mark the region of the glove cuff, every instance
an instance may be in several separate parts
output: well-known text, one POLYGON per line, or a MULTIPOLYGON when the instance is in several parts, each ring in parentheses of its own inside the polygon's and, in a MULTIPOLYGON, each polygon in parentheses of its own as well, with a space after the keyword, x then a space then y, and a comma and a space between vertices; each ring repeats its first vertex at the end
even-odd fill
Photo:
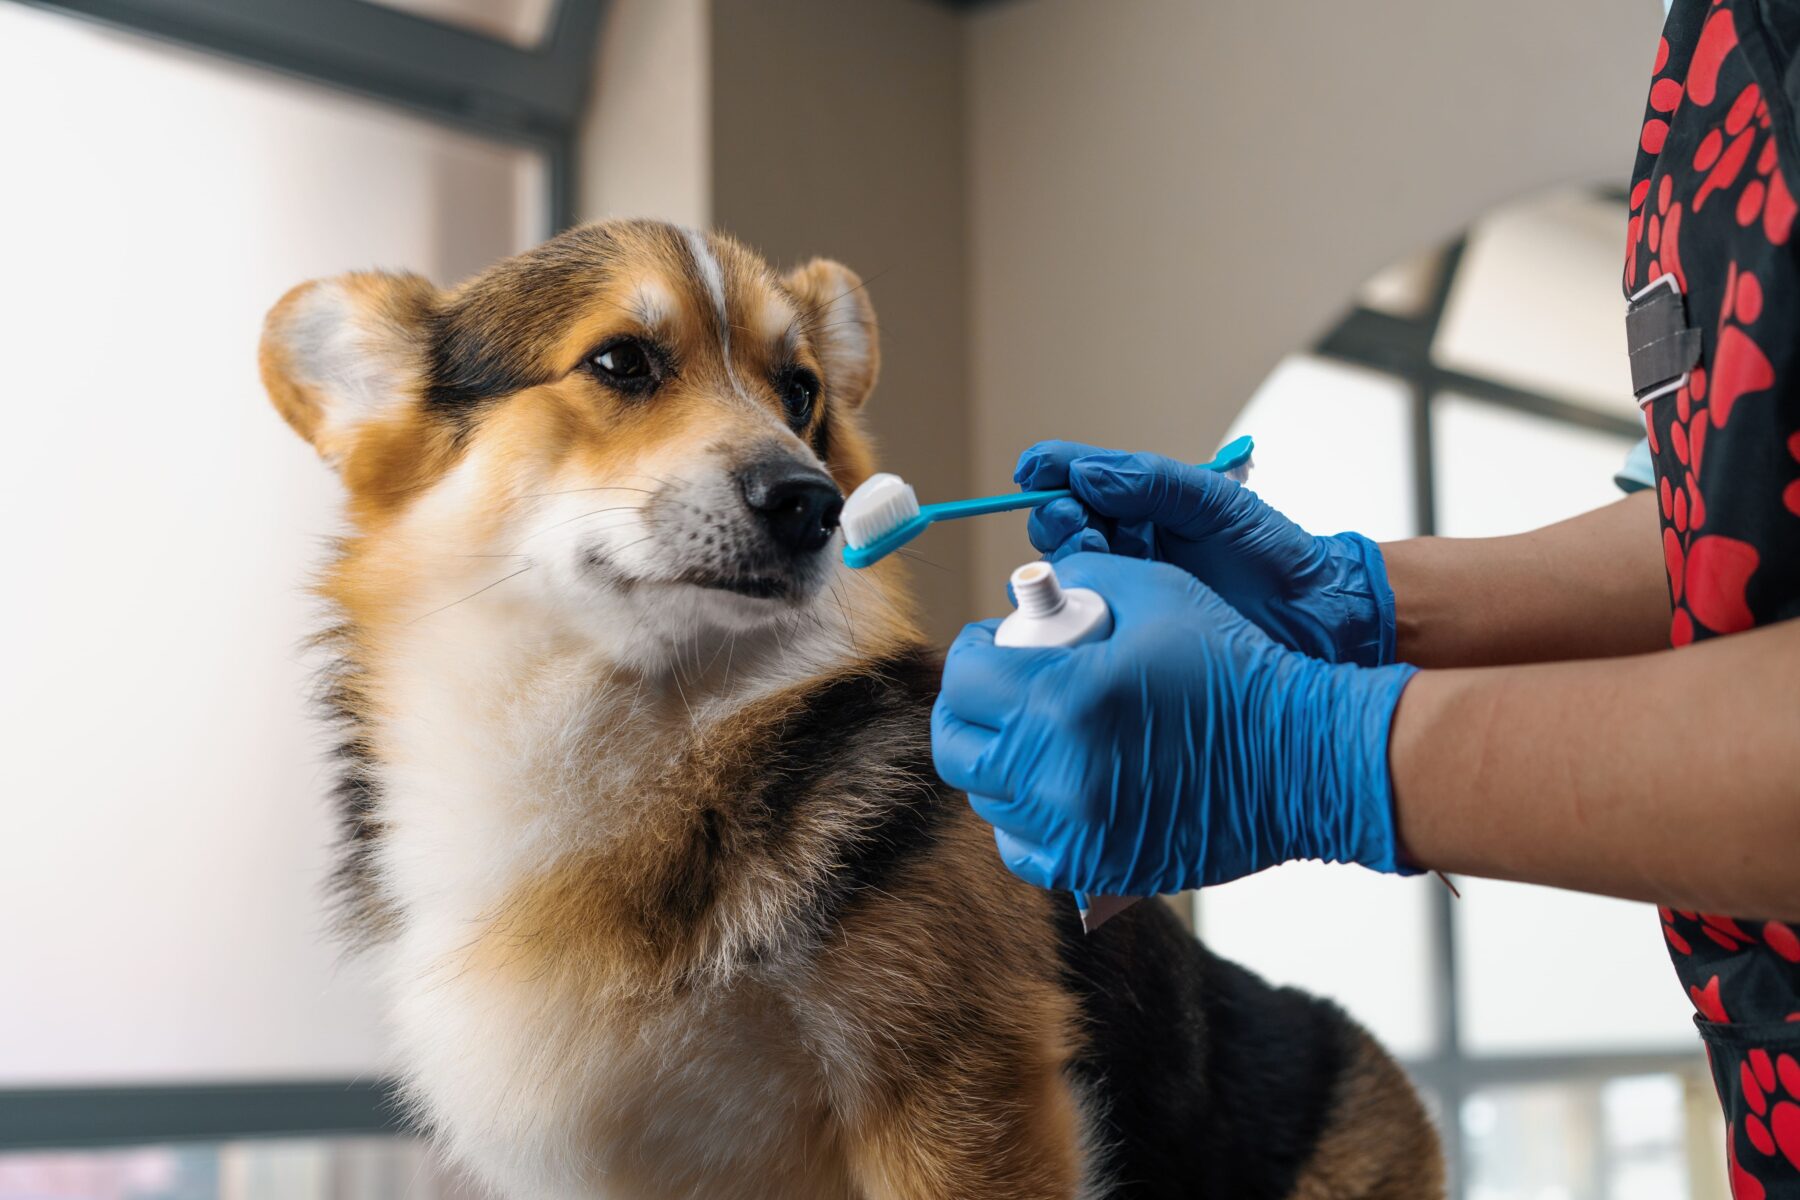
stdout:
POLYGON ((1392 725, 1403 690, 1419 669, 1409 664, 1394 664, 1354 672, 1352 686, 1357 695, 1362 763, 1349 782, 1352 792, 1343 798, 1351 817, 1348 844, 1357 848, 1351 859, 1371 869, 1407 877, 1421 872, 1400 859, 1390 752, 1392 725))
POLYGON ((1397 621, 1395 600, 1379 545, 1361 534, 1347 532, 1320 539, 1328 544, 1328 553, 1335 566, 1338 593, 1348 604, 1333 661, 1367 667, 1388 666, 1396 661, 1397 621))
POLYGON ((1309 672, 1318 682, 1304 734, 1310 744, 1288 759, 1297 773, 1288 778, 1288 791, 1301 819, 1289 827, 1299 834, 1299 845, 1290 845, 1287 857, 1356 863, 1384 873, 1406 875, 1420 873, 1400 860, 1389 752, 1393 721, 1402 692, 1419 669, 1407 663, 1372 668, 1314 663, 1309 672))

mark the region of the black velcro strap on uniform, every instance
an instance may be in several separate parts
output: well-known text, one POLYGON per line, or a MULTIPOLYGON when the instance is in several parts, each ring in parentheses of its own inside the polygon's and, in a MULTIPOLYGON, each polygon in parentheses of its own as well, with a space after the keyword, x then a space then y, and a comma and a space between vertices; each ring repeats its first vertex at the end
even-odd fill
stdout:
POLYGON ((1632 350, 1630 359, 1634 392, 1641 396, 1657 387, 1677 379, 1698 361, 1701 350, 1701 335, 1699 330, 1690 328, 1677 331, 1659 340, 1632 350))
POLYGON ((1634 393, 1639 397, 1675 381, 1698 362, 1701 352, 1701 331, 1688 326, 1685 299, 1677 289, 1668 287, 1655 290, 1629 306, 1626 316, 1629 355, 1634 393))

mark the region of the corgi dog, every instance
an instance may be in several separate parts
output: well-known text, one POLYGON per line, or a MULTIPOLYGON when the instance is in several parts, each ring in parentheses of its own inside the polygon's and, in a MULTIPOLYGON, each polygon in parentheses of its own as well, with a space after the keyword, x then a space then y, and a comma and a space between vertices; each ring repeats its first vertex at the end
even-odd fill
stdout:
POLYGON ((446 292, 414 274, 354 273, 297 286, 267 316, 259 363, 274 407, 342 478, 348 523, 318 586, 335 617, 321 639, 336 661, 325 700, 341 732, 341 865, 334 879, 346 938, 377 959, 388 995, 396 1070, 413 1117, 494 1193, 510 1197, 915 1200, 1105 1197, 1430 1197, 1443 1193, 1439 1146, 1419 1100, 1394 1062, 1334 1005, 1262 980, 1206 952, 1163 903, 1142 903, 1085 937, 1068 897, 1037 891, 1004 871, 989 830, 933 772, 928 724, 941 664, 910 618, 898 564, 849 571, 835 527, 843 495, 874 469, 858 415, 878 376, 877 320, 858 277, 829 260, 779 274, 731 238, 632 220, 577 227, 446 292))

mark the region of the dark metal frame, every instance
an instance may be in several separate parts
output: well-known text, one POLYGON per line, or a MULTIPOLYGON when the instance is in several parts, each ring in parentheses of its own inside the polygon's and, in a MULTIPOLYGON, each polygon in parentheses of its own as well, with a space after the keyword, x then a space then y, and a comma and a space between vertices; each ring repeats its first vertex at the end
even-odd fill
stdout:
POLYGON ((547 224, 553 233, 573 223, 577 209, 577 132, 589 86, 604 0, 558 0, 546 33, 536 47, 522 47, 363 0, 18 0, 32 6, 63 12, 386 102, 459 129, 538 150, 545 156, 549 176, 547 224))
POLYGON ((1315 346, 1316 354, 1400 378, 1411 391, 1412 460, 1418 533, 1425 536, 1436 534, 1436 475, 1432 450, 1432 408, 1437 395, 1452 393, 1579 428, 1634 439, 1642 437, 1642 426, 1632 418, 1610 414, 1560 398, 1436 365, 1429 352, 1467 242, 1460 238, 1445 250, 1429 304, 1422 315, 1411 319, 1359 306, 1315 346))
MULTIPOLYGON (((68 14, 383 102, 460 130, 540 151, 548 173, 546 224, 552 233, 575 222, 578 202, 577 140, 606 0, 558 0, 545 33, 536 46, 523 47, 361 0, 18 0, 27 5, 68 14)), ((0 1091, 0 1150, 277 1136, 339 1135, 402 1132, 405 1127, 390 1084, 358 1081, 296 1081, 247 1084, 56 1088, 0 1091)))
MULTIPOLYGON (((1424 537, 1437 533, 1437 491, 1431 413, 1437 397, 1448 392, 1572 426, 1635 440, 1643 436, 1642 424, 1627 416, 1608 414, 1552 396, 1438 366, 1430 353, 1467 243, 1460 237, 1444 251, 1427 305, 1418 317, 1405 317, 1358 307, 1316 343, 1315 354, 1400 379, 1411 391, 1411 454, 1418 533, 1424 537)), ((1458 1168, 1465 1156, 1460 1117, 1464 1100, 1475 1091, 1496 1086, 1589 1081, 1634 1074, 1687 1074, 1703 1063, 1697 1051, 1521 1056, 1474 1056, 1465 1051, 1460 1020, 1458 942, 1454 924, 1455 899, 1448 887, 1435 888, 1430 916, 1435 970, 1432 987, 1439 1024, 1433 1054, 1404 1063, 1414 1078, 1437 1096, 1441 1106, 1441 1131, 1455 1178, 1452 1195, 1466 1195, 1465 1176, 1458 1168)))
POLYGON ((137 1143, 222 1140, 255 1137, 302 1137, 402 1132, 401 1110, 391 1085, 382 1083, 334 1081, 115 1087, 79 1087, 0 1091, 0 1150, 114 1146, 137 1143))

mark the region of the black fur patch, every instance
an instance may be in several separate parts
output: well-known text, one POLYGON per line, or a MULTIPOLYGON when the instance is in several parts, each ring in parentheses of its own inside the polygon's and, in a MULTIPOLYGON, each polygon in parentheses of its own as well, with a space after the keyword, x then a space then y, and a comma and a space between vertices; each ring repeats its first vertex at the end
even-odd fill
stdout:
POLYGON ((453 314, 441 314, 432 324, 425 399, 429 410, 456 419, 465 418, 483 403, 509 395, 540 382, 534 372, 520 362, 512 343, 491 341, 476 330, 459 326, 453 314))
MULTIPOLYGON (((367 945, 381 940, 392 932, 397 916, 382 894, 377 881, 375 855, 384 827, 380 811, 381 792, 372 752, 367 742, 359 714, 356 677, 346 658, 341 658, 326 670, 318 700, 331 724, 341 733, 335 753, 338 774, 331 790, 338 832, 337 859, 327 885, 335 911, 335 925, 352 945, 367 945)), ((344 629, 331 629, 316 639, 319 645, 332 649, 346 636, 344 629)))
POLYGON ((679 926, 690 924, 704 914, 713 902, 724 848, 724 819, 716 808, 707 808, 700 814, 695 835, 685 847, 685 852, 665 882, 658 907, 663 916, 679 926))
POLYGON ((801 733, 797 746, 806 746, 812 736, 837 737, 846 748, 844 765, 852 771, 875 764, 882 773, 861 786, 884 788, 888 802, 877 821, 849 846, 820 902, 816 918, 822 926, 836 924, 845 909, 866 895, 881 894, 905 865, 927 854, 963 801, 940 780, 933 764, 929 740, 930 714, 941 674, 941 658, 922 646, 876 664, 873 674, 856 677, 864 682, 824 698, 817 708, 820 725, 837 727, 838 732, 801 733))
POLYGON ((1090 936, 1083 934, 1071 903, 1056 906, 1066 983, 1080 999, 1090 1039, 1076 1067, 1086 1087, 1103 1105, 1102 1140, 1113 1148, 1109 1166, 1115 1200, 1227 1195, 1235 1200, 1276 1200, 1289 1194, 1326 1128, 1338 1078, 1351 1059, 1350 1027, 1344 1014, 1330 1003, 1291 989, 1273 987, 1250 972, 1207 951, 1161 903, 1145 901, 1090 936))
POLYGON ((840 848, 829 882, 818 894, 807 924, 820 933, 835 925, 850 904, 888 884, 899 868, 928 852, 961 801, 942 786, 932 765, 928 729, 941 664, 927 648, 912 648, 887 658, 862 664, 856 672, 826 679, 774 723, 742 775, 726 785, 740 798, 735 809, 732 852, 760 857, 776 871, 795 863, 787 842, 810 814, 836 813, 848 795, 874 800, 875 810, 840 848))
MULTIPOLYGON (((1080 1004, 1086 1038, 1072 1070, 1101 1111, 1099 1142, 1111 1148, 1106 1170, 1115 1200, 1210 1196, 1268 1200, 1288 1197, 1332 1119, 1337 1087, 1354 1054, 1353 1028, 1339 1008, 1298 991, 1272 987, 1249 971, 1210 954, 1161 903, 1140 903, 1091 936, 1082 934, 1073 904, 1058 896, 1052 903, 1064 983, 1080 1004)), ((780 866, 786 838, 814 806, 840 806, 847 795, 880 796, 881 802, 867 832, 845 843, 833 877, 809 917, 815 931, 826 936, 853 907, 905 886, 904 868, 926 856, 965 800, 938 780, 930 757, 929 716, 942 669, 937 654, 914 648, 821 684, 776 724, 755 757, 755 782, 740 825, 749 850, 780 866)), ((942 1022, 963 1037, 981 1037, 982 1016, 946 995, 942 1022)), ((930 1071, 929 1058, 913 1064, 930 1071)))
POLYGON ((500 263, 458 290, 431 323, 427 342, 426 407, 459 423, 466 423, 482 404, 547 381, 545 356, 588 303, 593 291, 609 279, 620 254, 616 232, 655 233, 653 225, 629 223, 615 226, 584 226, 571 229, 538 247, 500 263))

